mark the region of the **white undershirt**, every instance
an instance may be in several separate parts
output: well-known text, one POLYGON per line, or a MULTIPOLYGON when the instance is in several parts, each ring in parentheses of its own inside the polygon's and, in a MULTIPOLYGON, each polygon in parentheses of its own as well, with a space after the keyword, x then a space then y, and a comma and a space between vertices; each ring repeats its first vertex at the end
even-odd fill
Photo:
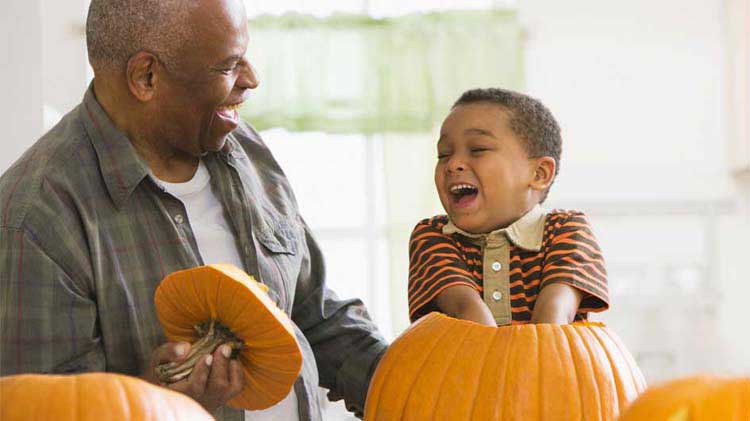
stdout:
MULTIPOLYGON (((234 237, 223 211, 222 205, 212 190, 210 184, 210 175, 204 163, 200 161, 199 167, 191 180, 183 183, 170 183, 159 180, 157 181, 167 192, 181 201, 186 209, 187 218, 193 233, 204 264, 230 263, 240 268, 244 268, 234 237)), ((298 404, 293 387, 289 394, 282 401, 268 409, 256 411, 245 411, 245 420, 250 421, 298 420, 298 404)))

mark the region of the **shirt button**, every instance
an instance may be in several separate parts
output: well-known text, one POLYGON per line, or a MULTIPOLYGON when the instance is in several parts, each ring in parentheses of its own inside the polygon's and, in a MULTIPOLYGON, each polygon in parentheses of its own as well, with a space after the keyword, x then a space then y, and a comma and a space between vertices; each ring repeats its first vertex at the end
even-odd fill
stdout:
POLYGON ((499 302, 502 298, 502 294, 501 292, 496 290, 492 294, 492 299, 497 302, 498 300, 499 302))
POLYGON ((184 221, 184 219, 182 215, 178 214, 174 216, 174 219, 175 223, 180 224, 182 224, 184 221))
POLYGON ((500 262, 495 261, 495 262, 492 263, 491 267, 493 271, 497 272, 501 270, 502 268, 502 266, 500 262))

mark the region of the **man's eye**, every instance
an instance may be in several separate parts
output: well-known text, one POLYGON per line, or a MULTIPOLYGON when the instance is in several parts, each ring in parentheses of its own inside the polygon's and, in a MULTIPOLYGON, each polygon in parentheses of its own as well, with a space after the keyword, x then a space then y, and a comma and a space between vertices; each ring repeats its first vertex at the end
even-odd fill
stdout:
POLYGON ((235 65, 233 66, 228 68, 220 69, 221 72, 228 75, 235 71, 237 67, 237 65, 235 65))

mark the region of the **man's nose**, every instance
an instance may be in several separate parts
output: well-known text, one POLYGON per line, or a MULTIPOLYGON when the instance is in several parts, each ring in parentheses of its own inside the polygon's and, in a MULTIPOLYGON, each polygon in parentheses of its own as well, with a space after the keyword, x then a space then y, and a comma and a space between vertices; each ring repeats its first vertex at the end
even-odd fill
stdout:
POLYGON ((259 84, 259 80, 256 72, 254 67, 248 62, 242 69, 236 82, 237 87, 244 89, 255 89, 259 84))

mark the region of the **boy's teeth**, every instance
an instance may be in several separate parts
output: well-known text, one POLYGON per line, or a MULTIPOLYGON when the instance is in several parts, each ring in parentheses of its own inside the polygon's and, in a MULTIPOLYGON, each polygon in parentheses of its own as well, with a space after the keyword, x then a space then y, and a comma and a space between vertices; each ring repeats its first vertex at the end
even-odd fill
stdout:
POLYGON ((451 187, 450 191, 453 193, 455 193, 462 189, 473 189, 474 187, 470 185, 466 184, 461 184, 451 187))

